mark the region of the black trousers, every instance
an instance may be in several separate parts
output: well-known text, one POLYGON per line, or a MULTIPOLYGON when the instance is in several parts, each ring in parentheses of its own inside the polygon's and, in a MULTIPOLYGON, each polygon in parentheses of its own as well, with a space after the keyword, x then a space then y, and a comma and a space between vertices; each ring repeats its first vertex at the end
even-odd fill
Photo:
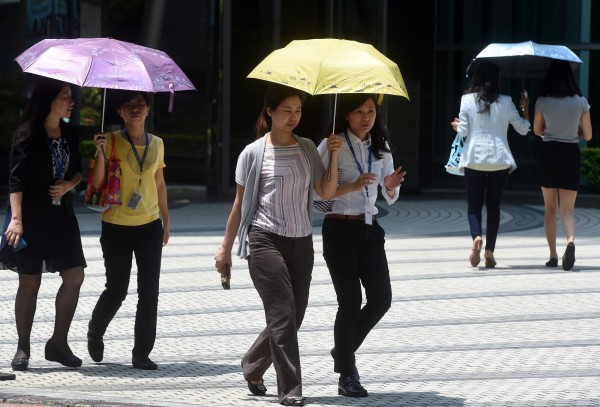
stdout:
POLYGON ((485 249, 494 252, 500 221, 500 206, 502 193, 507 181, 509 172, 508 169, 496 171, 481 171, 465 168, 464 171, 465 185, 468 207, 468 219, 471 235, 473 239, 477 236, 482 236, 482 210, 485 202, 487 214, 487 222, 485 242, 485 249))
POLYGON ((384 247, 385 241, 385 231, 376 221, 371 225, 367 225, 361 220, 352 220, 325 218, 322 230, 323 240, 323 252, 337 296, 338 308, 334 328, 335 353, 340 375, 345 376, 354 372, 354 353, 361 345, 368 334, 390 308, 392 296, 388 264, 384 247), (361 283, 365 290, 366 304, 362 307, 362 294, 361 283))
POLYGON ((297 332, 302 323, 308 303, 310 283, 314 261, 314 249, 311 235, 299 238, 283 237, 253 226, 249 232, 250 254, 248 261, 250 274, 255 287, 263 303, 266 321, 266 326, 244 356, 242 362, 244 376, 246 380, 260 380, 272 362, 275 369, 277 378, 278 395, 280 402, 287 397, 302 397, 302 381, 297 332))
POLYGON ((131 272, 133 255, 135 254, 137 269, 137 285, 138 299, 134 333, 134 347, 132 351, 132 357, 140 359, 148 356, 153 348, 156 336, 158 298, 159 294, 159 281, 161 264, 163 231, 161 219, 143 225, 137 226, 123 226, 102 222, 102 228, 100 240, 102 248, 106 272, 106 280, 105 289, 101 295, 93 311, 89 327, 88 336, 95 339, 100 339, 105 333, 108 326, 125 299, 127 295, 131 272))

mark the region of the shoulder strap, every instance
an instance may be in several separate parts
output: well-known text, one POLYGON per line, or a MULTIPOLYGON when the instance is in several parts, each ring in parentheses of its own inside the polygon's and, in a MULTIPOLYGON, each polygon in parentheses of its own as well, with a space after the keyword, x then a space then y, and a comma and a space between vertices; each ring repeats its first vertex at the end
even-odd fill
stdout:
POLYGON ((116 141, 117 139, 113 132, 110 133, 111 138, 112 146, 111 150, 110 161, 114 160, 116 147, 116 141))

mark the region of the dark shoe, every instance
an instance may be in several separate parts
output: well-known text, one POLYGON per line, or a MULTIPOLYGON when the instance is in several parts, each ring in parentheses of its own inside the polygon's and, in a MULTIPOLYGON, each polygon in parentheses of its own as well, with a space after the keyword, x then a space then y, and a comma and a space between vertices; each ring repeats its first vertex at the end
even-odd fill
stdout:
POLYGON ((353 374, 345 377, 340 377, 338 384, 338 394, 343 396, 350 397, 367 397, 368 393, 366 389, 361 385, 359 380, 356 375, 353 374))
POLYGON ((91 358, 94 362, 100 362, 103 360, 104 344, 102 339, 94 339, 88 336, 87 345, 89 354, 91 358))
POLYGON ((261 383, 255 384, 250 381, 246 382, 248 383, 248 388, 253 395, 259 396, 263 396, 266 394, 267 390, 268 389, 264 386, 264 382, 261 378, 261 383))
POLYGON ((565 252, 562 258, 562 266, 563 270, 567 271, 571 270, 574 265, 575 261, 575 246, 573 242, 569 242, 567 245, 565 252))
POLYGON ((152 361, 147 357, 143 358, 134 358, 132 359, 132 363, 133 367, 138 369, 145 370, 157 370, 158 366, 157 364, 152 361))
MULTIPOLYGON (((261 377, 261 383, 255 384, 251 383, 251 381, 247 381, 248 387, 248 388, 253 395, 259 396, 263 396, 267 393, 267 389, 264 385, 264 381, 261 377)), ((242 371, 243 369, 243 361, 242 359, 241 363, 242 371)))
POLYGON ((287 397, 280 402, 281 405, 288 406, 304 406, 306 398, 302 397, 287 397))
POLYGON ((546 267, 557 267, 558 265, 558 259, 556 258, 550 258, 548 262, 545 263, 546 267))
POLYGON ((14 357, 11 363, 11 366, 13 371, 26 371, 28 368, 29 359, 28 357, 24 357, 20 358, 14 357))
POLYGON ((0 381, 10 380, 14 380, 16 379, 16 375, 12 373, 0 373, 0 381))
POLYGON ((66 352, 61 350, 52 342, 48 341, 45 347, 45 359, 49 361, 57 362, 65 366, 75 368, 82 366, 82 360, 76 357, 68 348, 66 352))

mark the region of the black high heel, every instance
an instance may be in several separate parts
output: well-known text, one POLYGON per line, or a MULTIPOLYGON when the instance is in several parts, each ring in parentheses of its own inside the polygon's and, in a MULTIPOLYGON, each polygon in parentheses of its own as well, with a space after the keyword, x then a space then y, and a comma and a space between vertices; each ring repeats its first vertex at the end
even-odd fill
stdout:
POLYGON ((52 341, 47 341, 45 348, 45 359, 49 361, 57 362, 65 366, 75 368, 82 366, 82 360, 77 357, 68 349, 69 353, 61 351, 52 341))

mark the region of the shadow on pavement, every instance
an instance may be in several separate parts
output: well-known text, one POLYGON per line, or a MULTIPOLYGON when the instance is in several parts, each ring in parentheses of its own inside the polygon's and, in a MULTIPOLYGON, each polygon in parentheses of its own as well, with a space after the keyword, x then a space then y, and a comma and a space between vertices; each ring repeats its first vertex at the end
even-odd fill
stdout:
MULTIPOLYGON (((91 365, 85 365, 75 370, 82 375, 107 378, 138 377, 171 377, 175 378, 182 377, 187 377, 216 376, 224 374, 229 374, 240 370, 238 366, 228 365, 215 363, 213 364, 190 361, 189 362, 167 363, 160 363, 158 370, 142 370, 133 368, 130 364, 106 363, 99 363, 91 365)), ((66 367, 41 367, 39 368, 31 367, 28 372, 41 374, 59 372, 73 369, 66 367)))
MULTIPOLYGON (((369 405, 375 405, 370 403, 374 400, 376 400, 377 405, 385 406, 404 407, 415 407, 424 406, 431 407, 435 406, 456 407, 464 406, 464 398, 445 397, 436 392, 399 392, 395 393, 369 393, 369 405)), ((333 396, 331 397, 323 397, 309 398, 307 405, 315 404, 320 405, 324 405, 357 406, 364 405, 364 399, 339 396, 333 396)))

